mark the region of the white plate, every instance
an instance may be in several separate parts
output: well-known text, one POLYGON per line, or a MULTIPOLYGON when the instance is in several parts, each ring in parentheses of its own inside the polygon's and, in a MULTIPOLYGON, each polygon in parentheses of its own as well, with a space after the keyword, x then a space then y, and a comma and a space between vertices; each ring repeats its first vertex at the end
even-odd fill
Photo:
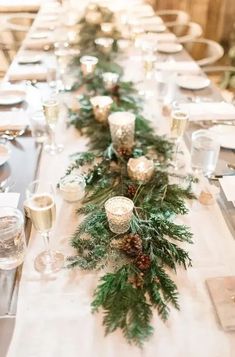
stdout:
POLYGON ((209 130, 215 134, 217 139, 220 144, 221 147, 231 149, 235 149, 235 125, 227 125, 219 124, 221 125, 216 125, 210 128, 209 130))
POLYGON ((21 64, 36 64, 41 62, 42 58, 42 56, 38 55, 21 55, 18 60, 18 63, 21 64))
POLYGON ((30 36, 31 39, 43 39, 48 38, 48 34, 49 36, 48 32, 42 32, 44 31, 40 32, 39 31, 32 33, 30 36))
POLYGON ((159 43, 159 46, 158 44, 157 49, 159 52, 173 54, 173 53, 177 53, 181 51, 183 47, 181 44, 169 42, 170 43, 159 43))
POLYGON ((26 94, 26 92, 21 90, 11 90, 5 89, 7 90, 0 90, 0 105, 11 105, 18 104, 25 100, 26 94))
POLYGON ((176 77, 176 84, 182 88, 192 90, 198 90, 203 89, 209 86, 210 85, 210 81, 208 78, 198 75, 180 75, 176 77))
POLYGON ((8 146, 0 143, 0 166, 1 166, 6 162, 9 160, 10 156, 10 149, 7 147, 8 146))

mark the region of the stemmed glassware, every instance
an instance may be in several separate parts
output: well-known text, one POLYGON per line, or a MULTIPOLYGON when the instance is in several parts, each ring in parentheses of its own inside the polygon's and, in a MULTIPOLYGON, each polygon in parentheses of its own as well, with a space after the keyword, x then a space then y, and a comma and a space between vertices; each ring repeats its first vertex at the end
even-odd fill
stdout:
POLYGON ((53 225, 55 221, 56 213, 55 194, 52 186, 49 182, 45 182, 38 180, 31 182, 26 191, 26 200, 25 205, 26 211, 29 217, 32 221, 34 228, 39 232, 41 236, 44 240, 46 249, 37 256, 34 262, 35 269, 39 272, 47 274, 56 272, 60 270, 63 266, 64 262, 64 255, 56 251, 52 251, 49 245, 50 235, 53 225))
POLYGON ((184 167, 184 163, 179 157, 179 152, 181 141, 186 129, 187 124, 189 117, 187 112, 180 109, 176 109, 171 111, 171 123, 170 130, 171 138, 174 140, 175 144, 175 149, 172 166, 173 166, 174 170, 178 170, 183 168, 184 167))
POLYGON ((51 94, 50 92, 50 94, 43 98, 42 102, 44 114, 46 119, 46 121, 50 129, 50 143, 46 145, 45 144, 45 149, 49 154, 54 155, 59 153, 64 150, 62 149, 64 148, 62 144, 57 144, 55 138, 55 133, 56 125, 59 119, 59 102, 58 98, 56 94, 51 94))

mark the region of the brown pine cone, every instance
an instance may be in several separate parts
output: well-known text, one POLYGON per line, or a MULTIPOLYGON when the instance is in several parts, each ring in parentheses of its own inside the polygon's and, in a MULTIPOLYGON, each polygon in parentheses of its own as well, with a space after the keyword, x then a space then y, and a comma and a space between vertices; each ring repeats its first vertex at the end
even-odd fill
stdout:
POLYGON ((127 188, 127 195, 129 198, 133 198, 135 194, 137 189, 135 185, 129 185, 127 188))
POLYGON ((145 254, 139 254, 137 258, 136 257, 136 261, 135 263, 137 267, 141 270, 145 270, 149 269, 150 265, 151 265, 151 261, 149 256, 145 254))
POLYGON ((133 257, 139 255, 142 251, 142 241, 141 237, 137 234, 126 234, 122 239, 122 245, 121 250, 125 251, 126 254, 133 257))
POLYGON ((123 147, 124 148, 121 148, 117 149, 117 153, 121 156, 125 158, 129 158, 132 152, 132 149, 123 147))

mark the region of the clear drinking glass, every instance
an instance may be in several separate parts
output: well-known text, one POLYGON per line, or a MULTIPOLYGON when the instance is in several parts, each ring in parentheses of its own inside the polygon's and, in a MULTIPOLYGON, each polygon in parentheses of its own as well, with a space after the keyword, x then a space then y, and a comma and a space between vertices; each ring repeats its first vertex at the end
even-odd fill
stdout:
POLYGON ((45 117, 43 111, 39 110, 31 114, 30 120, 30 124, 32 135, 37 143, 42 143, 46 141, 48 137, 49 132, 45 117))
POLYGON ((46 120, 47 123, 50 129, 50 144, 45 145, 45 149, 49 154, 54 155, 59 153, 64 150, 63 149, 63 145, 59 144, 56 143, 55 137, 55 133, 56 125, 59 119, 59 102, 58 97, 54 94, 50 94, 50 95, 43 98, 43 109, 46 120))
POLYGON ((182 110, 178 109, 174 110, 172 110, 171 117, 171 125, 170 129, 171 137, 174 140, 175 144, 175 151, 172 165, 175 171, 184 167, 184 162, 180 159, 179 154, 181 141, 183 136, 186 129, 187 123, 189 118, 188 113, 182 110))
POLYGON ((26 247, 25 237, 24 230, 24 221, 22 213, 19 210, 12 207, 0 207, 0 269, 7 270, 13 269, 22 264, 25 255, 26 247))
POLYGON ((49 245, 50 237, 50 233, 54 224, 56 215, 55 194, 52 186, 49 182, 45 182, 38 180, 31 182, 26 191, 26 200, 25 204, 28 216, 32 221, 34 228, 39 232, 41 236, 44 240, 46 250, 40 253, 36 258, 34 262, 35 269, 39 272, 44 273, 53 273, 59 271, 63 267, 64 261, 64 256, 59 252, 51 250, 49 245))
POLYGON ((218 159, 220 148, 220 146, 215 137, 212 133, 207 130, 197 130, 197 131, 193 132, 192 136, 191 157, 191 165, 193 170, 206 176, 210 176, 215 170, 218 159))

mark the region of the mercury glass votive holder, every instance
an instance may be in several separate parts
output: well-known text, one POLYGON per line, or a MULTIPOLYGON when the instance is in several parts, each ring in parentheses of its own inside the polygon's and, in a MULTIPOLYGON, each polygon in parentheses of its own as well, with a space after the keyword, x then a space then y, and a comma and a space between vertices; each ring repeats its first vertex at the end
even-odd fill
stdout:
POLYGON ((127 165, 128 176, 133 180, 138 181, 142 181, 140 182, 145 183, 149 181, 153 175, 154 171, 154 164, 153 160, 148 159, 144 156, 142 156, 138 158, 130 158, 127 165))
POLYGON ((97 25, 101 23, 102 21, 102 15, 99 11, 93 10, 89 10, 85 16, 85 18, 86 22, 93 25, 97 25))
POLYGON ((112 34, 114 30, 114 24, 110 22, 105 22, 101 24, 101 31, 106 35, 112 35, 112 34))
POLYGON ((133 201, 123 196, 116 196, 109 199, 105 202, 105 209, 110 229, 113 233, 120 234, 127 232, 130 226, 130 223, 132 218, 134 205, 133 201))
POLYGON ((98 58, 94 56, 83 56, 80 58, 81 70, 83 75, 86 76, 90 74, 94 73, 95 68, 98 62, 98 58))
POLYGON ((111 106, 113 102, 113 100, 111 97, 107 96, 94 96, 96 97, 92 97, 90 100, 95 118, 97 121, 102 123, 107 122, 107 119, 109 115, 111 106))
POLYGON ((119 74, 112 72, 106 72, 102 74, 102 77, 105 89, 108 90, 113 90, 117 84, 119 78, 119 74))
POLYGON ((111 52, 114 40, 111 38, 103 37, 101 37, 94 40, 95 44, 98 48, 102 52, 106 54, 111 52))
POLYGON ((116 112, 109 115, 108 120, 110 128, 111 135, 114 148, 119 149, 121 148, 126 149, 132 149, 134 142, 135 120, 135 116, 133 113, 127 112, 116 112))

